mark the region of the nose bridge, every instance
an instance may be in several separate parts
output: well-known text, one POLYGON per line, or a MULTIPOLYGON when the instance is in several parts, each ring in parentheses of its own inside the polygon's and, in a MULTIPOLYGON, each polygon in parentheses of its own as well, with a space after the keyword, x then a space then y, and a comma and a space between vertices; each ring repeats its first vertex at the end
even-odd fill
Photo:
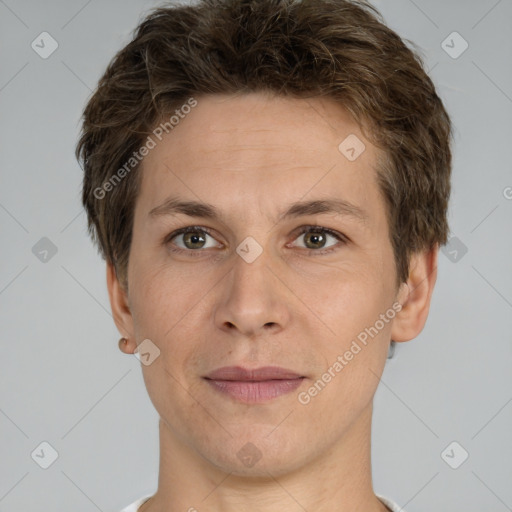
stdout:
MULTIPOLYGON (((272 243, 271 234, 267 228, 258 222, 251 224, 249 217, 244 216, 243 218, 239 218, 240 226, 237 243, 233 248, 235 254, 233 254, 233 278, 234 284, 238 281, 246 281, 251 279, 260 280, 268 273, 267 265, 271 264, 270 244, 272 243)), ((253 283, 252 286, 258 283, 253 283)))
POLYGON ((254 239, 248 236, 236 249, 232 270, 226 277, 228 281, 223 292, 224 296, 217 311, 217 321, 224 326, 236 327, 240 331, 246 334, 253 334, 267 325, 272 324, 278 324, 282 326, 285 320, 285 305, 282 295, 282 290, 279 290, 280 284, 268 267, 273 267, 271 251, 265 249, 254 239))
POLYGON ((264 249, 254 238, 248 237, 237 247, 233 265, 234 265, 231 286, 231 296, 236 297, 238 301, 244 301, 239 305, 249 308, 261 309, 264 303, 268 301, 272 296, 271 289, 275 283, 270 282, 271 274, 267 267, 271 263, 269 249, 264 249))

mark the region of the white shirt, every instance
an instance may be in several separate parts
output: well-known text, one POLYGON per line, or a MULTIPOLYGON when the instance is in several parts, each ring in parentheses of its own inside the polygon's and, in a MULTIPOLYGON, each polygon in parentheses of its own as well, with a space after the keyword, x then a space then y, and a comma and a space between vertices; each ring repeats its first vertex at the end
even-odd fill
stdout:
MULTIPOLYGON (((391 512, 407 512, 404 510, 400 506, 390 499, 376 493, 377 498, 389 508, 391 512)), ((123 509, 119 512, 137 512, 139 507, 153 495, 146 495, 123 509)))

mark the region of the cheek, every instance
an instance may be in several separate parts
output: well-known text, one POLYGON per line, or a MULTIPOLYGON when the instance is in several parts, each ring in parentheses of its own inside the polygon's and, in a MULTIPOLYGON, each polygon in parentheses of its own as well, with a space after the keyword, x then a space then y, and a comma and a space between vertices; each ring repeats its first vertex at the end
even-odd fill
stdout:
POLYGON ((312 302, 320 312, 321 317, 325 319, 326 324, 331 326, 335 336, 354 335, 354 329, 365 327, 369 321, 376 320, 385 302, 386 288, 381 277, 375 271, 358 264, 333 273, 323 280, 323 284, 315 294, 312 302))
POLYGON ((183 286, 177 274, 172 280, 168 262, 159 262, 151 261, 146 257, 134 254, 130 264, 130 289, 132 312, 136 318, 137 325, 158 326, 163 329, 161 322, 170 323, 179 313, 184 304, 182 291, 186 292, 187 288, 183 286))
POLYGON ((161 354, 161 359, 173 374, 179 372, 185 361, 192 357, 200 344, 196 343, 184 342, 198 336, 197 326, 199 322, 198 315, 202 315, 202 304, 207 304, 203 298, 206 288, 204 279, 198 278, 197 271, 194 275, 175 270, 167 263, 163 265, 155 265, 145 268, 134 263, 133 272, 133 285, 131 289, 133 294, 132 311, 136 335, 138 341, 148 338, 156 344, 161 354))
MULTIPOLYGON (((327 405, 330 401, 344 407, 359 407, 368 402, 376 388, 379 376, 386 361, 387 349, 393 316, 386 317, 387 322, 380 319, 391 307, 392 297, 387 286, 386 279, 374 272, 361 273, 345 273, 344 279, 331 287, 332 299, 324 299, 323 304, 328 304, 327 309, 318 314, 330 328, 327 337, 318 343, 322 346, 324 367, 316 378, 328 380, 321 393, 322 397, 316 403, 327 405)), ((338 417, 338 411, 331 410, 332 417, 338 417)))

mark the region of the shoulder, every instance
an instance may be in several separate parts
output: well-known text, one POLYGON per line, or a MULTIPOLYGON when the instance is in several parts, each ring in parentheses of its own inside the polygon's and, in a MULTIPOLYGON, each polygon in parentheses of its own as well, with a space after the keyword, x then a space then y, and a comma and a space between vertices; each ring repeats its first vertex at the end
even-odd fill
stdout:
POLYGON ((151 495, 147 495, 140 498, 126 507, 121 510, 120 512, 137 512, 138 508, 151 497, 153 496, 151 495))
POLYGON ((383 496, 378 494, 376 494, 377 498, 389 508, 391 512, 407 512, 395 502, 389 498, 383 496))

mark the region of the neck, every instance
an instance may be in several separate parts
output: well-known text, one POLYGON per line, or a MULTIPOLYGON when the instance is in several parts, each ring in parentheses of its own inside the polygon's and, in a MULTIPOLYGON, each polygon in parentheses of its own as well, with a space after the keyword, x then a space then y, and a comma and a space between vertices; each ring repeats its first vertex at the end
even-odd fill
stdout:
POLYGON ((356 510, 367 512, 383 512, 388 510, 373 493, 370 461, 372 401, 361 415, 326 453, 320 453, 305 466, 286 472, 276 470, 274 475, 267 471, 268 476, 243 476, 223 471, 210 463, 191 447, 180 441, 168 425, 160 419, 160 461, 158 491, 147 503, 140 508, 140 512, 198 512, 205 509, 211 512, 254 512, 256 505, 258 512, 312 510, 319 512, 349 512, 356 510))

